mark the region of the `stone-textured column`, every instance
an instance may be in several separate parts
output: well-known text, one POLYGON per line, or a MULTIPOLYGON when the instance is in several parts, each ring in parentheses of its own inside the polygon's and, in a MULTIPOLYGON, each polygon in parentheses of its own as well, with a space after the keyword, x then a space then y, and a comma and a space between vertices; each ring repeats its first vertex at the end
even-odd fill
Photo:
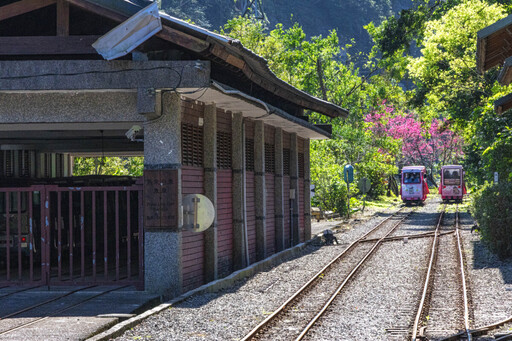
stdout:
POLYGON ((217 117, 215 104, 210 104, 205 106, 204 116, 203 137, 204 188, 205 194, 213 203, 215 210, 215 217, 212 226, 205 231, 205 243, 204 248, 205 252, 204 256, 205 274, 206 283, 215 280, 218 276, 218 248, 217 225, 217 117))
POLYGON ((245 235, 244 212, 244 200, 245 200, 243 171, 245 167, 243 157, 245 145, 243 137, 243 117, 241 113, 234 113, 232 117, 232 171, 233 177, 232 181, 233 211, 233 260, 234 270, 242 269, 247 266, 245 235))
POLYGON ((293 226, 293 233, 292 231, 293 238, 292 245, 296 245, 300 242, 300 238, 299 231, 300 233, 299 222, 299 199, 298 170, 298 150, 297 133, 291 134, 290 149, 290 190, 295 192, 292 202, 293 212, 292 218, 293 226))
POLYGON ((179 208, 182 202, 181 195, 181 100, 178 94, 166 93, 162 97, 162 116, 154 120, 146 120, 144 127, 144 248, 145 270, 145 289, 150 292, 176 296, 181 293, 182 283, 181 245, 182 241, 182 235, 179 225, 180 217, 179 208))
POLYGON ((266 213, 266 196, 265 173, 265 156, 264 133, 264 125, 263 121, 255 121, 254 144, 254 158, 255 178, 254 182, 255 200, 256 230, 256 259, 259 260, 266 258, 266 225, 265 221, 266 213))
POLYGON ((304 226, 305 241, 311 239, 311 200, 310 193, 311 195, 310 188, 311 181, 310 170, 310 140, 306 139, 304 142, 304 226))
POLYGON ((275 241, 276 253, 285 249, 284 240, 285 242, 284 233, 284 200, 288 200, 288 196, 284 199, 283 186, 283 132, 281 128, 275 128, 275 176, 274 180, 275 190, 274 198, 275 218, 275 241))

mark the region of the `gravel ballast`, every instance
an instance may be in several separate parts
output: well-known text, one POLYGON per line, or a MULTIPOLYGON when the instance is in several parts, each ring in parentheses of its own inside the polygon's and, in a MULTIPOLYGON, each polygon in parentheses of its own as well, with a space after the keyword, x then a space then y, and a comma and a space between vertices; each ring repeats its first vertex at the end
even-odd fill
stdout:
MULTIPOLYGON (((341 244, 331 246, 307 245, 298 256, 286 260, 269 271, 261 272, 249 279, 240 281, 230 288, 214 293, 203 293, 195 295, 163 311, 148 318, 116 339, 119 340, 239 340, 278 307, 336 255, 386 217, 385 215, 368 220, 352 223, 351 228, 335 234, 341 244)), ((408 335, 404 331, 411 325, 428 256, 426 250, 430 247, 431 237, 385 242, 358 275, 358 280, 349 285, 337 302, 331 313, 321 323, 321 327, 309 336, 311 340, 406 340, 408 335)), ((462 214, 461 218, 475 317, 473 328, 512 316, 512 262, 501 262, 486 250, 475 233, 469 233, 473 223, 469 214, 462 214)), ((424 206, 417 209, 393 235, 399 235, 423 233, 434 230, 439 212, 440 200, 431 200, 424 206)), ((317 232, 322 230, 322 226, 317 225, 317 232)))

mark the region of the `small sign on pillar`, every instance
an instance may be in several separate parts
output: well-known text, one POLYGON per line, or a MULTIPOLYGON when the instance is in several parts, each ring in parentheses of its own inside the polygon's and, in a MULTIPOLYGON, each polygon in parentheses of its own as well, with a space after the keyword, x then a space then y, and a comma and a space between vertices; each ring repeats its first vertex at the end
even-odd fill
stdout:
POLYGON ((178 209, 177 205, 178 191, 178 170, 144 170, 144 213, 145 227, 157 229, 178 230, 178 209))

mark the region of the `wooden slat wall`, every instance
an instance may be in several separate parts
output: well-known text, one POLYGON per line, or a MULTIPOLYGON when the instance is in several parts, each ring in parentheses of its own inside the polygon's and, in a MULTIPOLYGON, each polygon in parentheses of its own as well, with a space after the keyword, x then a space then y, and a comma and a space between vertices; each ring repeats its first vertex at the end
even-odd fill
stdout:
MULTIPOLYGON (((220 169, 218 166, 217 175, 217 201, 218 247, 218 271, 219 279, 228 275, 233 271, 233 226, 232 221, 233 217, 232 184, 232 169, 220 169)), ((231 113, 218 109, 217 112, 217 131, 231 134, 232 124, 232 118, 231 113)))
POLYGON ((218 239, 218 272, 220 278, 227 276, 233 271, 233 228, 232 221, 233 217, 232 204, 232 171, 227 169, 223 169, 217 171, 217 198, 218 202, 217 209, 218 239))
POLYGON ((217 130, 220 131, 231 133, 232 118, 231 113, 220 109, 217 109, 217 130))
POLYGON ((290 202, 289 198, 290 182, 290 177, 288 176, 283 176, 283 196, 284 196, 283 200, 284 212, 283 211, 284 217, 284 242, 285 248, 291 247, 290 246, 290 202))
MULTIPOLYGON (((299 177, 298 181, 299 191, 299 213, 298 211, 299 217, 299 221, 300 241, 303 242, 305 241, 305 237, 304 210, 304 166, 305 168, 304 162, 304 158, 299 157, 299 177)), ((298 153, 304 155, 305 140, 299 137, 297 145, 298 149, 298 153)))
MULTIPOLYGON (((198 287, 204 284, 204 233, 196 233, 189 231, 183 231, 182 236, 182 264, 183 284, 182 291, 185 292, 198 287)), ((204 173, 203 168, 184 165, 182 167, 182 194, 204 194, 204 173)), ((182 122, 199 126, 199 118, 203 118, 204 108, 204 104, 182 100, 182 122)))
POLYGON ((267 125, 265 125, 265 134, 264 139, 265 137, 265 143, 268 143, 274 145, 275 143, 275 128, 271 126, 267 125))
MULTIPOLYGON (((183 231, 182 236, 182 254, 183 292, 191 290, 204 284, 204 232, 198 233, 190 231, 183 231)), ((202 168, 186 166, 182 166, 182 191, 183 195, 190 194, 203 194, 204 173, 202 168)))
POLYGON ((195 102, 188 100, 182 100, 182 123, 189 123, 195 125, 199 125, 199 118, 203 118, 204 109, 204 105, 200 102, 195 102))
MULTIPOLYGON (((247 230, 249 247, 249 251, 250 265, 256 261, 256 238, 255 215, 255 204, 254 181, 254 171, 246 171, 246 204, 247 230)), ((245 139, 254 139, 254 121, 247 119, 245 122, 245 139)))
POLYGON ((251 119, 246 119, 245 122, 245 134, 246 139, 254 139, 254 130, 255 124, 254 126, 254 121, 250 120, 251 119))
POLYGON ((266 239, 267 247, 266 246, 267 257, 275 253, 275 223, 274 200, 274 190, 275 186, 274 181, 274 174, 268 172, 265 177, 266 177, 266 232, 266 239))
POLYGON ((255 213, 255 204, 254 181, 254 172, 246 172, 246 204, 247 212, 246 210, 247 222, 247 230, 249 246, 249 255, 251 264, 256 261, 256 236, 255 213))
POLYGON ((289 149, 291 145, 290 142, 291 136, 292 135, 286 132, 283 132, 283 148, 289 149))
MULTIPOLYGON (((267 251, 266 249, 267 257, 275 253, 275 216, 274 203, 275 181, 274 177, 275 175, 275 171, 273 168, 270 172, 266 172, 266 217, 266 235, 267 251)), ((264 132, 265 134, 264 138, 266 144, 275 145, 275 128, 266 124, 264 132)), ((274 163, 275 161, 275 153, 274 155, 274 163)))
POLYGON ((298 211, 299 217, 299 224, 300 242, 304 242, 305 240, 305 232, 304 227, 305 229, 304 218, 304 179, 300 177, 298 181, 299 185, 299 213, 298 211))

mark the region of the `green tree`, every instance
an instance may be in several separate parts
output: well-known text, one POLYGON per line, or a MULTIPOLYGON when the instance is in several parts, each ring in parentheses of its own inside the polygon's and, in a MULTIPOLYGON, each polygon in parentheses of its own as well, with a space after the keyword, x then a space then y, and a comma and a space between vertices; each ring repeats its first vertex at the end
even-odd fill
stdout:
POLYGON ((144 157, 100 157, 96 158, 92 157, 75 157, 74 159, 73 176, 99 175, 128 176, 143 176, 143 165, 144 157))
MULTIPOLYGON (((346 185, 342 179, 343 166, 349 163, 355 167, 356 179, 365 176, 371 179, 372 183, 371 195, 378 195, 384 192, 384 184, 387 177, 397 171, 393 160, 378 151, 384 139, 375 140, 367 130, 362 117, 386 98, 398 103, 405 103, 405 96, 398 84, 389 82, 389 78, 376 74, 371 77, 361 77, 359 69, 350 60, 350 55, 340 49, 337 32, 332 30, 327 37, 318 36, 308 39, 302 28, 297 23, 287 29, 279 24, 269 32, 262 23, 250 18, 235 18, 226 24, 220 33, 239 39, 245 46, 266 59, 270 68, 277 76, 304 91, 347 108, 350 113, 346 120, 337 119, 331 120, 315 113, 308 112, 312 122, 333 124, 333 139, 326 141, 312 141, 311 146, 311 162, 312 182, 317 186, 316 197, 313 201, 324 209, 344 213, 346 200, 346 185), (342 56, 349 56, 344 63, 342 56)), ((375 66, 369 64, 368 68, 375 66)))

